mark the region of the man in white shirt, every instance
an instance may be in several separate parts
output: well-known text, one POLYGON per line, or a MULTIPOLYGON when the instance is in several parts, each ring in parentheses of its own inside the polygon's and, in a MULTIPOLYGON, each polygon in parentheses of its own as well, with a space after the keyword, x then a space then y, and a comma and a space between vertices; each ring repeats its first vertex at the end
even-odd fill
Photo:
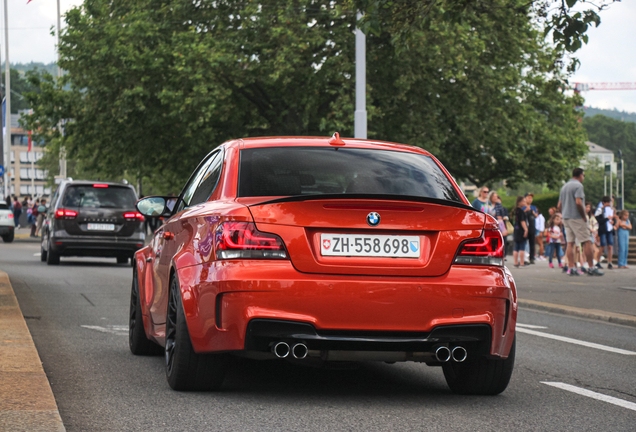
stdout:
POLYGON ((540 213, 538 213, 538 208, 537 210, 538 215, 535 219, 536 239, 535 243, 538 247, 538 253, 536 257, 537 260, 545 260, 544 254, 543 235, 545 228, 545 220, 544 216, 540 213))

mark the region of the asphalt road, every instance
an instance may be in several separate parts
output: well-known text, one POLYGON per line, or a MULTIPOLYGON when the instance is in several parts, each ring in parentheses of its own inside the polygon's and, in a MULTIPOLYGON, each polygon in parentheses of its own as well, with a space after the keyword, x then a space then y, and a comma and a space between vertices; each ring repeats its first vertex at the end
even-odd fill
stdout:
POLYGON ((48 266, 40 262, 38 243, 0 244, 0 268, 8 273, 55 395, 61 416, 68 431, 181 431, 208 430, 241 431, 297 430, 319 431, 485 430, 634 430, 636 422, 636 328, 524 310, 520 311, 515 371, 508 389, 497 397, 456 396, 447 388, 441 369, 413 363, 372 363, 346 370, 313 369, 278 361, 260 362, 237 359, 229 372, 222 391, 214 393, 180 393, 171 390, 165 381, 162 357, 134 357, 127 348, 127 328, 131 267, 115 264, 115 259, 63 258, 60 266, 48 266))

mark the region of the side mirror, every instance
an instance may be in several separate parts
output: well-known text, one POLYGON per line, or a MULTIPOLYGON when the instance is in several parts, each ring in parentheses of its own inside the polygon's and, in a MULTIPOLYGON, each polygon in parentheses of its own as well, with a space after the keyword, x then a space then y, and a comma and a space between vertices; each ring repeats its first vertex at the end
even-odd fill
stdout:
MULTIPOLYGON (((143 215, 147 217, 159 217, 164 216, 171 213, 171 209, 169 208, 168 203, 169 198, 154 196, 149 196, 137 201, 136 206, 137 210, 143 215)), ((174 206, 174 203, 171 204, 174 206)))

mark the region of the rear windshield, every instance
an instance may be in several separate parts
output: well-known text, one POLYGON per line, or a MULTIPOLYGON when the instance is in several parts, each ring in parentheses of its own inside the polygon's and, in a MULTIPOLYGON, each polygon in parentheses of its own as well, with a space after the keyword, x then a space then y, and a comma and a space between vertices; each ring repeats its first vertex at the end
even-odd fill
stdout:
POLYGON ((111 208, 133 209, 136 201, 136 196, 134 192, 131 188, 114 186, 104 187, 93 187, 91 184, 86 186, 71 186, 66 189, 62 203, 62 207, 111 208))
POLYGON ((250 148, 241 150, 239 185, 239 197, 339 194, 403 195, 447 200, 463 202, 447 177, 431 157, 423 155, 396 151, 352 148, 297 147, 276 147, 272 148, 250 148))
POLYGON ((5 210, 9 209, 9 206, 5 203, 0 203, 0 210, 5 210))

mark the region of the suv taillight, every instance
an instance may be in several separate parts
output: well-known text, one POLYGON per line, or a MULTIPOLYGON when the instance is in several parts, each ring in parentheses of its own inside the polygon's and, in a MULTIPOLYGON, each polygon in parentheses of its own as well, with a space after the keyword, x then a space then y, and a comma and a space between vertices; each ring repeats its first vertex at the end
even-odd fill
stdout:
POLYGON ((226 222, 217 227, 215 238, 215 246, 217 259, 287 259, 287 254, 282 239, 277 235, 258 231, 254 223, 244 222, 226 222))
POLYGON ((139 212, 127 212, 123 214, 123 217, 127 220, 131 220, 136 219, 141 222, 143 222, 145 219, 143 215, 139 212))
POLYGON ((61 209, 61 208, 56 210, 55 214, 55 218, 58 219, 74 219, 78 214, 78 212, 73 210, 65 209, 61 209))
POLYGON ((503 238, 500 230, 485 230, 479 239, 470 240, 462 244, 459 253, 455 259, 455 264, 465 264, 488 265, 503 266, 504 254, 503 238))

